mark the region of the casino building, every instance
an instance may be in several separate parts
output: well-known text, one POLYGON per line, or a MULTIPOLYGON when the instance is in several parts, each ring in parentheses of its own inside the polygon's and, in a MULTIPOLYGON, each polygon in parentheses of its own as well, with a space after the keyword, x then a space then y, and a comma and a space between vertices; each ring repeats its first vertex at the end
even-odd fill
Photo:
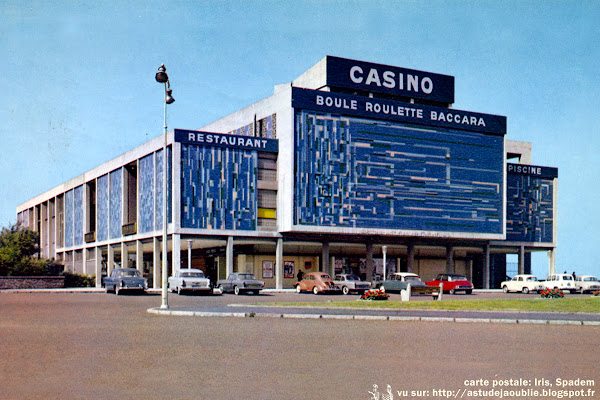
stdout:
POLYGON ((531 165, 531 144, 506 140, 506 117, 453 109, 455 80, 452 76, 327 56, 292 82, 275 86, 273 95, 198 130, 176 129, 167 133, 167 193, 163 193, 164 139, 162 135, 16 207, 19 223, 40 233, 41 256, 60 260, 67 270, 96 276, 100 287, 100 277, 117 266, 138 267, 156 289, 161 285, 162 211, 166 196, 169 274, 173 268, 202 268, 213 281, 236 271, 250 271, 273 288, 291 288, 299 271, 353 272, 370 279, 385 272, 413 271, 428 281, 444 271, 464 274, 479 288, 498 287, 506 275, 506 254, 518 254, 520 273, 530 272, 532 252, 547 251, 550 271, 555 270, 557 182, 557 168, 531 165))

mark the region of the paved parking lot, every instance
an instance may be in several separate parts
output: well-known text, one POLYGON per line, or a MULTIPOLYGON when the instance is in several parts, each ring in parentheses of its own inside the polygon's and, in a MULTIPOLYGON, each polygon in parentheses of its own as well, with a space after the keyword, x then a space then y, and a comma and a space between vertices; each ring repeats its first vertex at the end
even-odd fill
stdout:
MULTIPOLYGON (((0 387, 0 399, 173 399, 373 399, 374 385, 384 393, 389 385, 397 400, 403 391, 422 391, 420 398, 434 398, 433 390, 464 390, 465 380, 522 379, 526 380, 595 379, 599 377, 599 326, 570 326, 383 321, 301 320, 270 318, 200 318, 151 315, 146 310, 160 305, 160 296, 119 296, 102 294, 12 293, 0 292, 0 370, 3 378, 0 387)), ((169 295, 171 307, 188 307, 193 305, 256 302, 254 296, 185 296, 169 295)), ((260 301, 312 300, 316 296, 287 294, 259 295, 260 301)), ((316 297, 327 302, 326 295, 316 297)))

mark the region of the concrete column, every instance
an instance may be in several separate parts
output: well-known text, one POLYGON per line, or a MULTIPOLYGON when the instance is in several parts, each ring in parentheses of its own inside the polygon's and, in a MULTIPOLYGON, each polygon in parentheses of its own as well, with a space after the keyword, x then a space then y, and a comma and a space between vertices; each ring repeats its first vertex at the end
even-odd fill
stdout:
POLYGON ((331 268, 330 259, 330 246, 329 242, 326 242, 322 243, 322 253, 321 260, 322 264, 319 269, 320 271, 330 273, 331 268))
POLYGON ((110 276, 112 271, 114 267, 114 250, 113 246, 109 244, 108 247, 107 266, 107 275, 110 276))
POLYGON ((125 242, 121 242, 121 267, 123 268, 127 268, 129 267, 128 262, 128 250, 127 246, 125 242))
POLYGON ((181 270, 181 234, 173 234, 172 237, 172 274, 174 275, 176 270, 181 270))
POLYGON ((452 246, 447 246, 446 249, 446 273, 451 274, 449 273, 454 273, 454 257, 453 259, 454 247, 452 246))
POLYGON ((87 249, 84 247, 82 250, 82 264, 83 262, 82 268, 83 266, 82 270, 84 275, 88 275, 87 260, 87 249))
POLYGON ((226 280, 229 275, 233 273, 233 262, 234 258, 233 251, 233 237, 229 237, 227 238, 226 251, 226 280))
POLYGON ((518 274, 524 274, 525 266, 525 246, 521 245, 519 249, 519 255, 518 259, 519 263, 518 268, 518 274))
POLYGON ((159 239, 155 236, 153 239, 153 278, 152 287, 155 289, 161 288, 161 273, 162 275, 161 266, 161 248, 159 239))
POLYGON ((144 270, 143 265, 143 245, 141 241, 140 240, 136 240, 136 267, 138 272, 139 270, 143 277, 144 270))
POLYGON ((488 289, 490 288, 490 246, 491 245, 487 244, 484 247, 484 256, 483 277, 483 288, 488 289))
POLYGON ((102 252, 100 248, 96 246, 94 249, 95 255, 95 273, 96 279, 95 286, 96 288, 100 288, 102 283, 101 281, 102 277, 102 266, 101 262, 102 258, 102 252))
POLYGON ((407 252, 407 272, 414 273, 415 269, 414 260, 415 262, 415 247, 413 243, 409 243, 408 245, 407 252))
POLYGON ((283 239, 279 238, 277 241, 276 250, 276 265, 275 269, 276 279, 276 289, 283 289, 283 239))
POLYGON ((333 256, 331 256, 330 259, 329 267, 328 271, 325 271, 332 277, 336 276, 335 275, 335 270, 336 258, 333 256))
POLYGON ((367 272, 366 277, 367 275, 367 281, 373 281, 374 276, 373 275, 373 265, 374 267, 373 258, 373 244, 371 243, 367 243, 366 248, 366 264, 367 272))
POLYGON ((555 248, 553 249, 548 251, 548 257, 549 263, 548 274, 555 274, 556 272, 556 250, 555 248))
POLYGON ((188 239, 187 242, 187 251, 188 249, 187 256, 187 265, 188 269, 191 269, 192 249, 192 245, 193 241, 190 239, 188 239))

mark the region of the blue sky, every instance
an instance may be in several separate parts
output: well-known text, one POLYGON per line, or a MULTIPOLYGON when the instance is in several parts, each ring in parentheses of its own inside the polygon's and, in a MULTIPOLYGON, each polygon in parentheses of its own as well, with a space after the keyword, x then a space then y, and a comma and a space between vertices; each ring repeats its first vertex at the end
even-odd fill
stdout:
MULTIPOLYGON (((17 205, 161 134, 163 125, 163 89, 153 79, 159 65, 166 64, 176 102, 168 108, 169 128, 196 129, 271 94, 274 85, 291 81, 327 54, 451 75, 456 78, 454 108, 508 116, 508 139, 533 142, 533 164, 559 168, 559 192, 557 269, 600 275, 596 250, 600 213, 594 201, 600 197, 599 181, 600 72, 600 3, 596 1, 332 1, 135 1, 121 2, 4 0, 0 5, 0 52, 3 56, 0 104, 0 226, 14 223, 17 205)), ((534 273, 545 277, 548 257, 543 253, 534 255, 534 273)))

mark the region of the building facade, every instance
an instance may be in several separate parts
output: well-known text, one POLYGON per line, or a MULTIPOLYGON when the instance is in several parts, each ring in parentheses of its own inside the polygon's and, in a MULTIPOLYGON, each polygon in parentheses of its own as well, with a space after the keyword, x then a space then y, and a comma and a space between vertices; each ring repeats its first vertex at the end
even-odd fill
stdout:
POLYGON ((353 272, 369 279, 384 272, 413 271, 430 280, 441 272, 454 272, 466 275, 478 288, 497 287, 506 276, 506 254, 519 254, 519 273, 529 272, 531 251, 548 251, 549 271, 553 271, 556 240, 557 169, 531 165, 531 144, 506 140, 506 117, 452 109, 455 77, 329 56, 290 83, 276 86, 273 95, 198 130, 176 129, 167 133, 168 149, 164 156, 162 135, 17 207, 18 222, 41 233, 41 255, 61 261, 69 271, 94 275, 99 278, 116 266, 134 266, 142 271, 154 287, 160 287, 163 202, 167 205, 169 269, 193 267, 202 269, 215 281, 235 271, 250 271, 269 287, 292 287, 299 271, 353 272), (167 168, 167 193, 163 193, 163 170, 167 168))

